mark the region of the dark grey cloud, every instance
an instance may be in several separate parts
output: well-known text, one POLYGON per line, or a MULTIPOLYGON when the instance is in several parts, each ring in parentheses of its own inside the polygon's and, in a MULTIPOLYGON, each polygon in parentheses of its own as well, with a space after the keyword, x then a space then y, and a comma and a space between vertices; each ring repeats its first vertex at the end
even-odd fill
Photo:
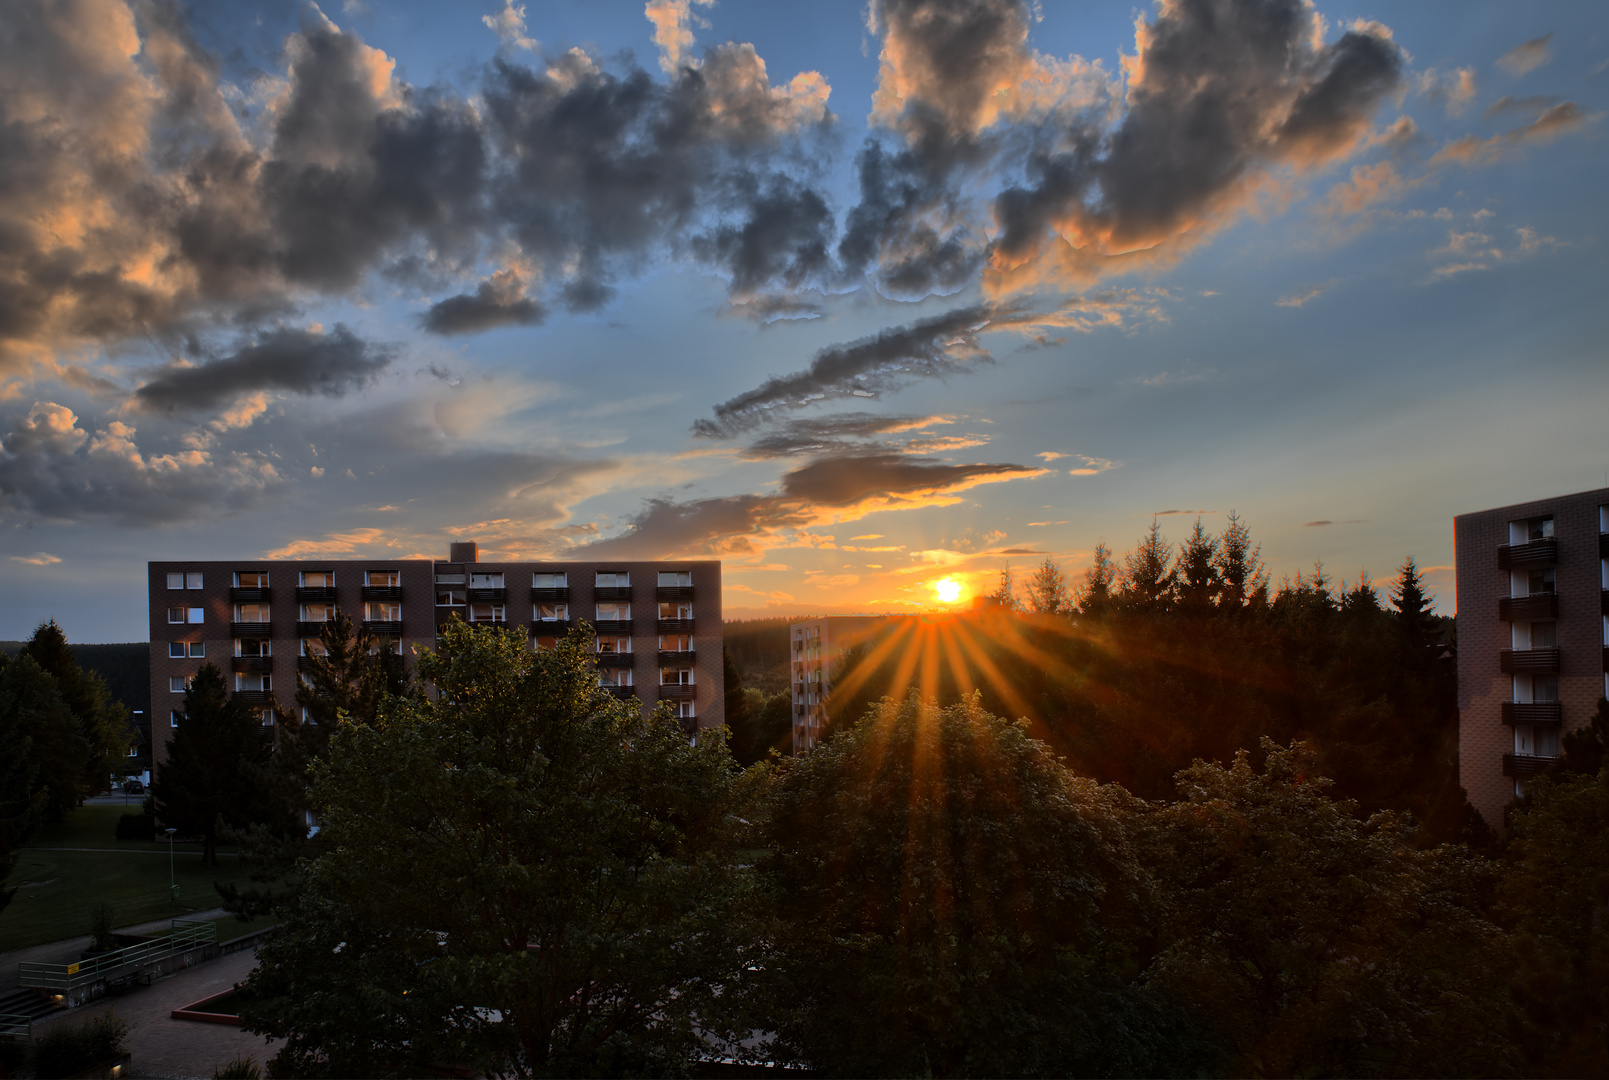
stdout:
POLYGON ((950 490, 990 478, 1009 478, 1041 474, 1045 470, 1014 464, 946 464, 922 461, 891 452, 830 457, 815 461, 784 474, 781 482, 784 496, 823 506, 845 506, 876 496, 894 496, 950 490))
POLYGON ((755 426, 776 410, 791 410, 820 400, 853 396, 872 397, 910 378, 945 376, 990 359, 978 346, 975 337, 990 321, 994 310, 987 305, 973 305, 819 351, 805 370, 768 379, 760 386, 714 407, 715 419, 701 419, 694 424, 695 434, 714 437, 728 436, 755 426))
POLYGON ((146 409, 167 411, 208 409, 231 401, 243 394, 267 390, 310 396, 340 397, 373 382, 394 361, 394 349, 364 341, 342 324, 329 333, 287 327, 265 332, 227 357, 192 366, 168 366, 135 391, 135 400, 146 409))
POLYGON ((442 335, 476 333, 504 326, 523 326, 540 324, 547 314, 540 304, 524 294, 517 282, 512 287, 495 279, 481 282, 474 294, 460 294, 435 303, 421 318, 421 326, 430 332, 442 335))
POLYGON ((745 446, 745 457, 764 459, 843 451, 892 434, 911 432, 937 424, 947 423, 949 418, 874 414, 863 412, 853 412, 824 417, 788 420, 745 446))

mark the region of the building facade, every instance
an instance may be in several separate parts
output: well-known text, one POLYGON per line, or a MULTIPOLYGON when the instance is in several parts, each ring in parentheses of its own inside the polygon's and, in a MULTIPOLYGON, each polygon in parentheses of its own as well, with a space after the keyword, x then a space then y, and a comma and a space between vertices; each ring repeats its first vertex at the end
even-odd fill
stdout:
POLYGON ((1460 712, 1460 778, 1471 802, 1493 828, 1502 828, 1504 807, 1522 792, 1528 779, 1558 763, 1561 734, 1589 724, 1599 700, 1609 693, 1609 488, 1457 516, 1454 521, 1458 644, 1458 701, 1460 712))
POLYGON ((831 690, 833 673, 844 652, 855 644, 867 641, 889 621, 882 617, 848 616, 831 616, 789 624, 790 680, 792 692, 792 753, 797 756, 811 749, 819 742, 826 720, 826 702, 831 690))
POLYGON ((526 627, 536 647, 550 646, 581 621, 591 624, 600 684, 619 697, 640 700, 645 710, 667 700, 690 729, 724 724, 720 562, 480 562, 475 543, 454 543, 447 559, 161 561, 148 563, 151 660, 151 744, 155 762, 164 760, 172 728, 182 721, 183 694, 189 679, 208 661, 221 668, 234 693, 261 704, 270 723, 273 705, 293 711, 301 657, 321 650, 321 624, 345 613, 376 637, 389 640, 410 664, 421 649, 434 647, 438 628, 455 615, 469 623, 526 627))

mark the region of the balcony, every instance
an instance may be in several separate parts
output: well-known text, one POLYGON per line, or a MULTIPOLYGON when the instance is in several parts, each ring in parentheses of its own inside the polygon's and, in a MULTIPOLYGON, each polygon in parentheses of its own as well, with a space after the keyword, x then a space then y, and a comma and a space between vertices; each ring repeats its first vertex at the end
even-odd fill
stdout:
POLYGON ((230 601, 235 602, 269 602, 271 589, 267 587, 231 587, 230 592, 230 601))
POLYGON ((636 697, 636 691, 634 686, 607 686, 601 688, 617 699, 631 699, 636 697))
POLYGON ((594 599, 598 601, 628 601, 632 599, 632 590, 630 586, 617 587, 595 587, 594 592, 594 599))
POLYGON ((549 636, 565 636, 569 631, 572 624, 569 620, 531 620, 530 624, 532 635, 549 636))
POLYGON ((689 634, 694 632, 694 619, 689 618, 685 619, 660 619, 657 623, 657 630, 660 635, 689 634))
POLYGON ((468 602, 473 603, 479 602, 496 603, 506 603, 507 592, 506 588, 470 588, 468 592, 468 602))
POLYGON ((1556 538, 1548 538, 1518 545, 1503 545, 1498 548, 1498 558, 1499 568, 1505 570, 1514 570, 1552 567, 1557 563, 1558 547, 1556 538))
POLYGON ((313 667, 312 658, 307 655, 298 655, 296 665, 297 671, 302 672, 311 671, 313 667))
POLYGON ((273 660, 271 656, 234 656, 232 660, 231 671, 241 673, 268 673, 272 672, 273 660))
POLYGON ((1559 757, 1546 757, 1531 755, 1503 754, 1503 775, 1513 778, 1526 779, 1547 773, 1563 760, 1559 757))
POLYGON ((691 601, 695 599, 693 586, 661 586, 656 588, 656 599, 661 602, 684 601, 691 601))
POLYGON ((693 700, 696 695, 696 686, 691 684, 660 684, 658 688, 660 700, 693 700))
POLYGON ((633 667, 635 662, 634 654, 628 653, 599 653, 593 655, 598 668, 617 669, 629 669, 633 667))
POLYGON ((1521 597, 1499 597, 1499 618, 1504 621, 1527 621, 1556 618, 1558 614, 1557 593, 1539 593, 1521 597))
POLYGON ((565 602, 569 600, 570 590, 566 587, 559 588, 532 588, 531 593, 533 601, 558 601, 565 602))
POLYGON ((1559 701, 1543 702, 1524 702, 1506 701, 1501 703, 1501 718, 1503 724, 1511 726, 1518 724, 1562 723, 1562 707, 1559 701))
POLYGON ((319 638, 323 630, 329 623, 325 621, 297 621, 296 626, 296 633, 299 638, 319 638))
POLYGON ((662 666, 675 666, 690 665, 695 662, 696 656, 695 651, 690 650, 686 651, 659 651, 658 656, 658 663, 662 666))
POLYGON ((1526 650, 1504 650, 1500 652, 1500 672, 1507 674, 1555 674, 1559 671, 1560 651, 1557 647, 1526 650))
POLYGON ((336 601, 336 589, 332 586, 298 586, 295 590, 295 596, 298 601, 331 602, 336 601))
POLYGON ((271 624, 267 622, 231 622, 231 637, 243 639, 267 639, 271 637, 271 624))
POLYGON ((401 620, 363 620, 362 625, 363 630, 373 636, 383 636, 400 637, 403 632, 403 624, 401 620))
POLYGON ((403 597, 402 586, 372 586, 366 585, 361 588, 361 596, 362 600, 387 601, 401 601, 403 597))
POLYGON ((632 620, 607 620, 599 619, 592 623, 593 630, 600 634, 632 634, 632 620))
POLYGON ((249 705, 267 707, 274 704, 274 696, 271 691, 255 690, 236 690, 233 695, 235 699, 249 705))

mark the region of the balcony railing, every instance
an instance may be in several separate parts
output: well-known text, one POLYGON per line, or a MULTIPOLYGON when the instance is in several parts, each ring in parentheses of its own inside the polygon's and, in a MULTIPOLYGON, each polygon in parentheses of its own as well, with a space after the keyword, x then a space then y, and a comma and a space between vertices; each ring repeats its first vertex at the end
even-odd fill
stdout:
POLYGON ((266 602, 270 600, 271 589, 267 587, 231 587, 230 592, 230 599, 234 602, 266 602))
POLYGON ((696 653, 690 649, 686 651, 659 651, 658 656, 658 661, 661 666, 670 666, 689 665, 694 663, 696 659, 696 653))
POLYGON ((632 630, 632 620, 609 620, 599 619, 592 622, 594 632, 602 634, 630 634, 632 630))
POLYGON ((1558 757, 1514 754, 1503 754, 1503 775, 1513 778, 1525 779, 1546 773, 1559 764, 1562 759, 1558 757))
POLYGON ((403 597, 403 589, 399 586, 376 586, 366 585, 361 587, 361 596, 363 600, 386 601, 401 601, 403 597))
POLYGON ((532 588, 531 593, 533 601, 568 601, 570 590, 566 587, 558 588, 532 588))
POLYGON ((1556 564, 1558 555, 1557 538, 1548 538, 1517 545, 1503 545, 1498 548, 1498 561, 1500 570, 1512 570, 1550 567, 1556 564))
POLYGON ((298 671, 303 672, 313 670, 312 658, 306 655, 298 655, 296 666, 298 671))
POLYGON ((468 602, 473 603, 479 602, 500 603, 506 602, 507 590, 503 588, 470 588, 468 592, 468 602))
POLYGON ((1562 723, 1562 707, 1560 702, 1524 702, 1506 701, 1501 703, 1501 718, 1504 725, 1548 723, 1562 723))
POLYGON ((658 686, 660 700, 692 700, 696 695, 696 686, 691 684, 664 683, 658 686))
POLYGON ((295 596, 298 601, 327 602, 334 602, 336 598, 336 588, 332 586, 298 586, 295 590, 295 596))
POLYGON ((657 630, 660 635, 683 634, 689 634, 694 632, 694 621, 691 617, 686 619, 660 619, 657 623, 657 630))
POLYGON ((634 667, 635 661, 634 654, 628 653, 596 653, 594 658, 598 667, 610 669, 628 669, 634 667))
POLYGON ((600 601, 629 601, 632 597, 632 590, 630 586, 621 587, 617 586, 609 587, 595 587, 594 592, 594 599, 600 601))
POLYGON ((364 620, 362 624, 363 629, 373 636, 387 636, 400 637, 403 632, 403 622, 399 620, 364 620))
POLYGON ((1499 597, 1499 618, 1504 621, 1525 621, 1556 618, 1558 613, 1557 593, 1539 593, 1521 597, 1499 597))
POLYGON ((257 690, 237 690, 233 693, 235 699, 249 705, 268 707, 274 704, 274 696, 271 691, 257 690))
POLYGON ((656 590, 656 599, 663 602, 684 601, 691 601, 695 599, 693 586, 658 586, 656 590))
POLYGON ((232 671, 242 673, 271 673, 274 659, 270 656, 234 656, 232 660, 232 671))
POLYGON ((567 634, 572 624, 569 620, 531 620, 530 625, 533 635, 548 636, 563 636, 567 634))
POLYGON ((304 621, 296 622, 297 636, 301 638, 319 638, 328 621, 304 621))
POLYGON ((1500 672, 1507 674, 1553 674, 1559 672, 1560 650, 1556 648, 1543 648, 1526 650, 1504 650, 1500 652, 1500 672))
POLYGON ((603 689, 618 699, 628 699, 637 697, 635 686, 607 686, 601 688, 603 689))
POLYGON ((237 621, 230 624, 232 637, 244 639, 269 639, 272 635, 270 622, 241 622, 237 621))

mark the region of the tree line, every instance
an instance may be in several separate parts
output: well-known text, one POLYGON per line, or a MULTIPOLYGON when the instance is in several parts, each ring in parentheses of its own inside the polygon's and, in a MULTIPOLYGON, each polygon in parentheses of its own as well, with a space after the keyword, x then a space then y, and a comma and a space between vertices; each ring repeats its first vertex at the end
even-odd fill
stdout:
POLYGON ((0 853, 0 909, 8 905, 16 889, 3 886, 15 865, 19 849, 47 823, 58 821, 88 795, 105 791, 113 774, 121 771, 135 737, 126 707, 112 696, 104 679, 95 672, 82 669, 58 624, 52 621, 40 625, 14 657, 0 652, 0 853))
POLYGON ((317 724, 293 718, 257 776, 275 812, 250 825, 246 854, 263 872, 263 889, 230 897, 237 910, 277 909, 284 922, 249 981, 246 1026, 280 1040, 276 1076, 410 1075, 468 1068, 499 1075, 685 1075, 709 1058, 772 1062, 846 1075, 1602 1074, 1609 1065, 1609 928, 1603 915, 1609 855, 1609 773, 1574 772, 1537 781, 1499 847, 1429 842, 1411 814, 1339 798, 1314 743, 1273 741, 1182 768, 1163 797, 1081 774, 1028 724, 998 718, 978 691, 947 705, 915 693, 875 701, 810 754, 740 767, 720 730, 691 741, 668 710, 650 714, 599 689, 584 629, 551 650, 533 651, 522 632, 458 625, 403 678, 380 649, 352 646, 321 669, 317 724))

